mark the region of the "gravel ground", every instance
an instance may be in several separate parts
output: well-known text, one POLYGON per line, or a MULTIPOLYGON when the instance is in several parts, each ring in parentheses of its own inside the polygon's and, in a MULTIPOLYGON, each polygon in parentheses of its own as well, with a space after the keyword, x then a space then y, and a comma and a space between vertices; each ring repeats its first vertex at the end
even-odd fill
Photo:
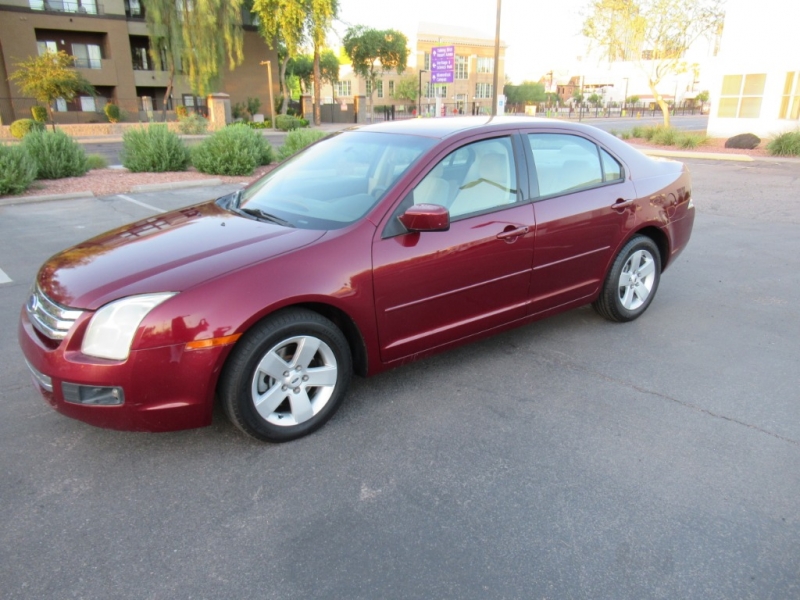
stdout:
MULTIPOLYGON (((203 174, 192 168, 183 172, 147 173, 131 173, 124 169, 103 169, 93 170, 81 177, 52 180, 36 180, 29 189, 20 197, 72 193, 91 191, 98 197, 130 192, 133 187, 138 185, 209 179, 219 179, 226 183, 249 183, 275 167, 275 164, 258 168, 251 176, 219 176, 203 174)), ((744 154, 756 157, 769 156, 763 146, 752 150, 724 149, 725 139, 712 139, 706 144, 691 151, 704 152, 744 154)), ((671 150, 680 150, 675 147, 659 146, 642 139, 632 138, 626 141, 637 147, 671 150)))

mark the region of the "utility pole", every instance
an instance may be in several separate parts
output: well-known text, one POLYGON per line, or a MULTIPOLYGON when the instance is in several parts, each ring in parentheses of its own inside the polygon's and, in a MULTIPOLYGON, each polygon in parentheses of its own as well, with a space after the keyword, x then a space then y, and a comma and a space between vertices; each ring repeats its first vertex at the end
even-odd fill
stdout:
POLYGON ((418 111, 417 116, 421 118, 421 109, 422 87, 421 88, 422 81, 422 74, 428 72, 427 70, 423 69, 419 69, 419 75, 418 80, 419 78, 418 89, 418 111))
POLYGON ((270 110, 271 121, 272 129, 276 129, 275 108, 273 98, 273 90, 271 68, 271 61, 261 61, 260 64, 267 66, 268 84, 268 91, 270 110))

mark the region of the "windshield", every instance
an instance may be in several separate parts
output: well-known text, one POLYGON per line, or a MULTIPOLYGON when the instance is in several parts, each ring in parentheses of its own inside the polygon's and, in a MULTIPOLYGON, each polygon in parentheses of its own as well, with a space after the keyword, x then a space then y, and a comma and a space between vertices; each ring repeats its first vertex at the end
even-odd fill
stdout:
POLYGON ((351 131, 338 134, 325 139, 297 155, 243 191, 239 206, 243 209, 252 209, 285 221, 292 226, 305 229, 335 229, 343 227, 363 217, 421 154, 436 143, 431 139, 417 136, 351 131))

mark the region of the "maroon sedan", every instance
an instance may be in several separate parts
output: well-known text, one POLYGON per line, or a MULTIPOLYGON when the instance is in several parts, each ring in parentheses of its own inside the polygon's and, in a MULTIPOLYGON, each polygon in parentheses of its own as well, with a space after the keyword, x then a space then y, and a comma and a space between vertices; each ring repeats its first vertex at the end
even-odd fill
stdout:
POLYGON ((606 319, 623 322, 638 318, 654 299, 662 272, 688 244, 694 218, 689 172, 680 162, 650 159, 611 135, 589 126, 537 119, 474 117, 397 122, 345 131, 317 143, 240 192, 119 228, 58 254, 44 264, 20 319, 19 341, 39 390, 57 411, 95 425, 126 430, 164 431, 209 425, 216 397, 233 423, 247 434, 268 441, 287 441, 322 427, 341 404, 353 372, 366 376, 496 332, 589 303, 606 319))

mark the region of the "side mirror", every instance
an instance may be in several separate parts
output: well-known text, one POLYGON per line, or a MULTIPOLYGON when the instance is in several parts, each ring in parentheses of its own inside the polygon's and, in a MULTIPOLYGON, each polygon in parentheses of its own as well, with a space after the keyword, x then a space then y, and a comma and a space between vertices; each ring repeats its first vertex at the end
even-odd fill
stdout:
POLYGON ((410 207, 404 214, 399 217, 399 221, 411 232, 438 231, 449 231, 450 223, 449 211, 445 207, 434 204, 418 204, 410 207))

